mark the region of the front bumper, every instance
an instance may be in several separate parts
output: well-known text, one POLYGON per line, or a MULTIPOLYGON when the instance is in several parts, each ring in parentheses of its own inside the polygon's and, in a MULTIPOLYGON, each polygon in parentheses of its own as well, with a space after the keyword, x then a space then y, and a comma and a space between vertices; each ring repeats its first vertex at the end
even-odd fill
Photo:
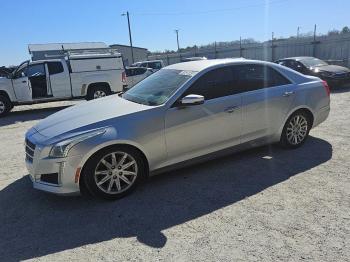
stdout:
POLYGON ((35 137, 26 138, 26 152, 28 152, 28 140, 33 150, 33 145, 35 145, 34 150, 29 151, 32 156, 27 155, 25 160, 27 169, 34 188, 44 191, 57 194, 63 194, 67 195, 72 194, 78 194, 80 191, 79 186, 79 182, 75 183, 75 177, 77 170, 80 166, 82 156, 72 156, 64 158, 53 158, 47 157, 48 153, 47 152, 48 149, 42 146, 35 141, 35 137))

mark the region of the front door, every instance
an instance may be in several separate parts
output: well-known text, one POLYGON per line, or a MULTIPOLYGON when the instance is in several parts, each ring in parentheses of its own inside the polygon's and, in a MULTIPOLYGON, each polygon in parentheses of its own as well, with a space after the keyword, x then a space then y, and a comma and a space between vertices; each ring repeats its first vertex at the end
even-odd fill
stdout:
POLYGON ((181 97, 191 94, 202 95, 206 98, 204 104, 185 107, 184 108, 175 106, 168 109, 165 116, 165 134, 169 163, 170 164, 203 155, 235 145, 240 143, 242 119, 241 102, 241 94, 234 94, 232 83, 232 77, 230 67, 215 69, 205 74, 196 81, 181 97))
POLYGON ((32 90, 30 84, 30 82, 27 75, 28 69, 28 62, 24 62, 24 63, 20 65, 13 75, 12 82, 15 93, 16 96, 19 102, 27 102, 32 101, 32 90))

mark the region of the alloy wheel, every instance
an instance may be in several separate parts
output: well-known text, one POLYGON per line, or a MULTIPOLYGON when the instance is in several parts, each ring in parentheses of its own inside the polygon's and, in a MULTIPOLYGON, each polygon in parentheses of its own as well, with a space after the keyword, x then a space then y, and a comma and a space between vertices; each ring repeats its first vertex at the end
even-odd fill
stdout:
POLYGON ((106 93, 104 91, 100 90, 96 90, 94 93, 94 99, 104 97, 106 96, 106 93))
POLYGON ((286 132, 288 142, 293 145, 297 145, 301 143, 306 138, 308 131, 308 122, 306 118, 302 115, 295 115, 289 122, 286 132))
POLYGON ((127 153, 117 151, 119 152, 113 152, 106 155, 99 161, 96 167, 94 174, 95 182, 98 188, 104 192, 108 194, 119 194, 125 191, 129 188, 135 183, 138 173, 138 168, 137 163, 131 155, 127 153))

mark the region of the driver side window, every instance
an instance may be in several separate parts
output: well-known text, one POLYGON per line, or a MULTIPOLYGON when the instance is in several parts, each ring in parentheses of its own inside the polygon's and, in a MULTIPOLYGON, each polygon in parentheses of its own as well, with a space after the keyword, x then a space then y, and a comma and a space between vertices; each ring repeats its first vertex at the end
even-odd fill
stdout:
POLYGON ((15 76, 15 78, 20 78, 25 77, 27 76, 28 66, 26 65, 22 65, 24 66, 20 68, 16 71, 15 76))

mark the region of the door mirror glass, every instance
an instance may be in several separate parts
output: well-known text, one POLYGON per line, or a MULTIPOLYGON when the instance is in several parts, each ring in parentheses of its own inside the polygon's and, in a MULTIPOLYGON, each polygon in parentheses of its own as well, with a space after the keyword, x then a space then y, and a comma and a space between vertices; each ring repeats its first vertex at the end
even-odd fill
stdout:
POLYGON ((181 105, 186 106, 196 105, 203 104, 205 99, 204 96, 193 94, 189 94, 181 99, 180 102, 181 105))

